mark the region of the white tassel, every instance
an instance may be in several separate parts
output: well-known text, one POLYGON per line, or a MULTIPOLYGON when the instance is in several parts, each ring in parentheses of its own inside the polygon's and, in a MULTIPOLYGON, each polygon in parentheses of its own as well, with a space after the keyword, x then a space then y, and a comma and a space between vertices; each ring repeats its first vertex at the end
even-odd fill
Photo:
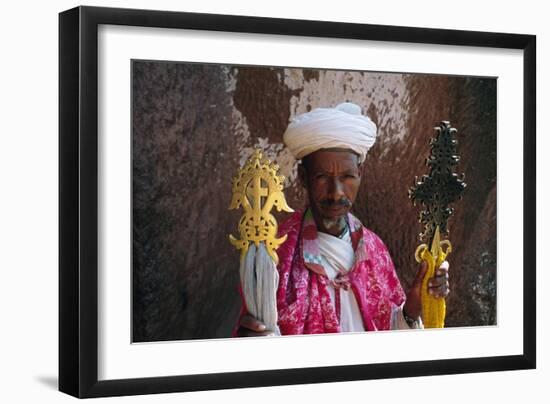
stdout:
POLYGON ((277 324, 277 317, 276 294, 279 280, 279 276, 274 261, 269 255, 264 244, 260 242, 258 249, 252 242, 244 259, 242 260, 240 268, 240 274, 243 294, 249 314, 265 324, 267 330, 271 331, 276 335, 281 335, 277 324))

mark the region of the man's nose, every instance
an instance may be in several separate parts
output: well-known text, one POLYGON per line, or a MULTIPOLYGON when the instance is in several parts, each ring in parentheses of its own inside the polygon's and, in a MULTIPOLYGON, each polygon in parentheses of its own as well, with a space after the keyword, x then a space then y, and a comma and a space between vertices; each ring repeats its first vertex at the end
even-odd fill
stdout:
POLYGON ((330 198, 334 200, 339 200, 340 198, 344 196, 344 188, 342 183, 339 179, 338 177, 331 177, 331 179, 329 183, 328 192, 330 198))

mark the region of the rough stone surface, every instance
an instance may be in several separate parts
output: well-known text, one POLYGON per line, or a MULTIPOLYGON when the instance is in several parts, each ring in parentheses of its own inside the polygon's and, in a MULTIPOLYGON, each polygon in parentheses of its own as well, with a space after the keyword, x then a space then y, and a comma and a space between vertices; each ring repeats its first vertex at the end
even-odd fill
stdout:
POLYGON ((413 257, 421 229, 418 220, 419 207, 413 207, 406 194, 415 177, 426 173, 425 159, 429 151, 428 142, 434 133, 433 127, 441 120, 449 120, 459 131, 460 171, 466 174, 467 189, 450 222, 450 239, 454 248, 450 257, 451 294, 448 299, 447 327, 496 324, 496 81, 492 79, 381 73, 134 61, 133 66, 133 192, 133 341, 149 341, 228 337, 240 309, 237 293, 239 254, 228 242, 228 233, 236 234, 239 212, 227 211, 231 195, 230 179, 256 146, 262 147, 267 156, 277 161, 287 179, 285 193, 291 207, 304 206, 305 195, 297 180, 296 163, 282 143, 282 135, 289 120, 296 114, 346 101, 358 103, 377 125, 379 136, 363 167, 363 184, 353 211, 365 224, 379 234, 390 249, 403 285, 407 290, 417 267, 413 257))

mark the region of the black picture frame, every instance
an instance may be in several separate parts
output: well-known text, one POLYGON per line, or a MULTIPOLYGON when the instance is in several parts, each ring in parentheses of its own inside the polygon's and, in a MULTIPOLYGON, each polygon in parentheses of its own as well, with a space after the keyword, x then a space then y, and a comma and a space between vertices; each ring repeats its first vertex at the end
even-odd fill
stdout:
POLYGON ((81 398, 283 385, 495 371, 536 368, 536 363, 536 161, 536 36, 527 35, 374 25, 334 22, 160 11, 87 7, 77 7, 59 14, 59 277, 59 391, 81 398), (210 374, 111 380, 98 381, 98 101, 98 28, 100 24, 299 36, 413 43, 518 49, 523 51, 523 149, 523 202, 523 354, 519 355, 356 365, 210 374))

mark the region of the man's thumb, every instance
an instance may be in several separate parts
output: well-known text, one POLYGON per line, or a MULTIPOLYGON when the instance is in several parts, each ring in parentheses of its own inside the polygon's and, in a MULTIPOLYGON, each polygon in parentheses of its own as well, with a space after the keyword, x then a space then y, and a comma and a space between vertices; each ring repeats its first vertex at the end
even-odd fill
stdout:
POLYGON ((413 284, 413 287, 420 289, 423 280, 427 272, 428 268, 427 261, 422 261, 420 266, 417 271, 413 284))

